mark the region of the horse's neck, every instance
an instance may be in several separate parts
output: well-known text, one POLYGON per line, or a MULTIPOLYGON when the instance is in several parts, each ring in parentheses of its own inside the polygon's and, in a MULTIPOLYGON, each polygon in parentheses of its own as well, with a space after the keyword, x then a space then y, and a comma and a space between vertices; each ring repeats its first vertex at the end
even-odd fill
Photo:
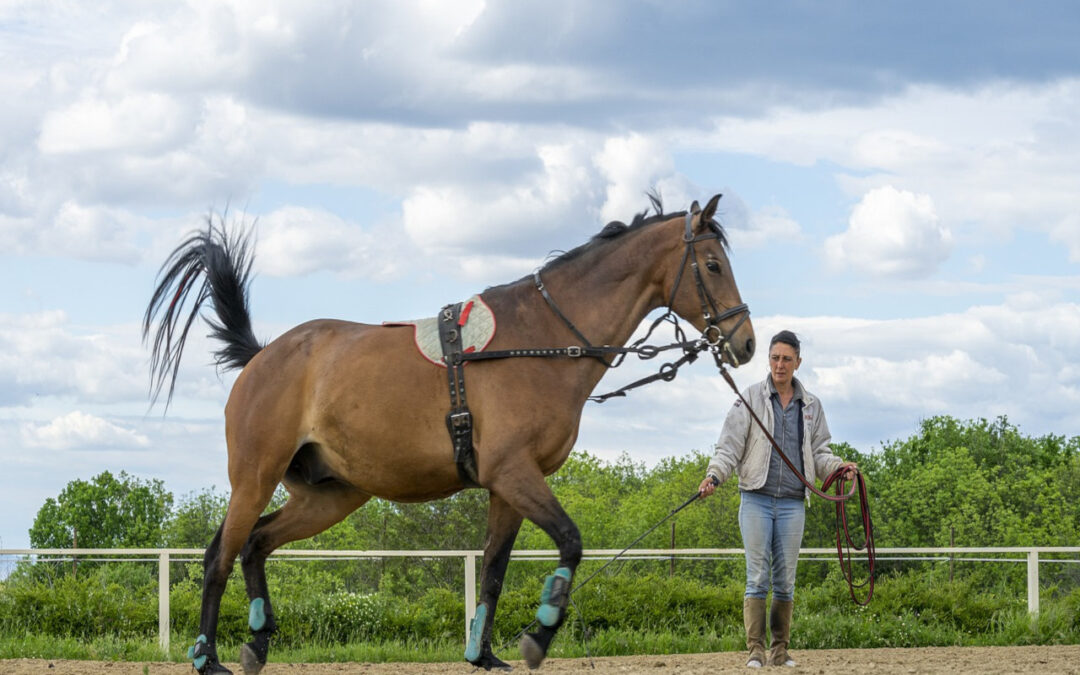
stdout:
MULTIPOLYGON (((650 311, 663 304, 660 280, 659 262, 645 266, 641 261, 651 258, 658 261, 667 256, 661 223, 645 231, 623 235, 634 238, 619 245, 614 242, 609 246, 543 273, 542 281, 558 307, 571 323, 594 345, 624 345, 650 311), (647 253, 642 255, 642 246, 647 253)), ((543 311, 558 325, 559 334, 572 331, 546 306, 543 311)))

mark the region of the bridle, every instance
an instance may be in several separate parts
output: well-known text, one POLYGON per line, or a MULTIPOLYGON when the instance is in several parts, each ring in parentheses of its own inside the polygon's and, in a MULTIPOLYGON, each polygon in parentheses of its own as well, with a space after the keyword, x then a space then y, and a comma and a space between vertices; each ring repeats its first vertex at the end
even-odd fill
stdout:
MULTIPOLYGON (((719 366, 725 354, 736 368, 740 363, 731 345, 731 338, 749 317, 750 312, 746 302, 722 309, 704 284, 695 245, 704 240, 721 239, 721 233, 710 226, 708 232, 695 236, 692 227, 693 211, 686 213, 683 237, 684 251, 672 289, 666 304, 667 311, 655 320, 643 337, 626 347, 594 346, 561 310, 542 282, 539 269, 534 274, 534 283, 553 312, 581 342, 583 346, 566 348, 574 353, 558 354, 534 354, 545 356, 551 355, 584 356, 594 357, 610 369, 619 366, 627 354, 633 353, 643 360, 651 359, 661 352, 677 348, 682 348, 683 356, 676 361, 663 364, 658 372, 606 394, 589 396, 589 400, 602 403, 609 398, 625 396, 627 391, 657 380, 672 381, 681 366, 693 362, 702 351, 710 351, 719 366), (692 272, 705 326, 699 339, 688 340, 673 309, 676 296, 688 263, 692 272), (676 341, 663 347, 645 344, 653 332, 663 322, 673 323, 676 341), (742 315, 728 334, 724 333, 721 323, 737 315, 742 315)), ((475 355, 483 359, 484 351, 475 355)))
POLYGON ((744 314, 729 333, 734 335, 749 316, 749 308, 745 302, 723 310, 719 310, 716 302, 705 286, 698 262, 695 246, 697 242, 713 238, 720 239, 720 233, 715 231, 694 237, 692 229, 693 212, 687 212, 685 220, 685 229, 683 237, 685 244, 682 261, 669 299, 667 303, 668 313, 673 313, 672 307, 688 260, 694 276, 694 280, 706 326, 702 333, 702 337, 710 349, 717 353, 725 350, 734 367, 741 365, 731 347, 729 336, 724 335, 720 326, 721 322, 736 315, 744 314))

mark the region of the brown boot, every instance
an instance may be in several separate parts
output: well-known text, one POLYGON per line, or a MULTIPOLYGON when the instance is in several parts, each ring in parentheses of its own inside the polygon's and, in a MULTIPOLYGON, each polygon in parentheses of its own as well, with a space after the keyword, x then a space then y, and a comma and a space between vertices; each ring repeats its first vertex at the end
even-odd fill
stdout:
POLYGON ((765 634, 766 602, 765 598, 756 598, 746 597, 744 601, 744 623, 746 632, 749 655, 746 665, 750 667, 760 667, 766 664, 765 645, 765 634))
POLYGON ((769 620, 772 637, 768 662, 770 666, 793 666, 797 665, 790 656, 787 649, 789 643, 793 609, 793 602, 773 599, 770 612, 769 620))

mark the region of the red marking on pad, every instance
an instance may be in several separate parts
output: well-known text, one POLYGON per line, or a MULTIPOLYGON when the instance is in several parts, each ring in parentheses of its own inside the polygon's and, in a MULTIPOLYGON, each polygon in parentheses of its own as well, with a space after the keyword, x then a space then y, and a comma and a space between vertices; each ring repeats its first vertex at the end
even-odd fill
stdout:
POLYGON ((459 326, 463 326, 466 324, 468 317, 473 305, 473 301, 469 301, 463 308, 457 322, 459 326))

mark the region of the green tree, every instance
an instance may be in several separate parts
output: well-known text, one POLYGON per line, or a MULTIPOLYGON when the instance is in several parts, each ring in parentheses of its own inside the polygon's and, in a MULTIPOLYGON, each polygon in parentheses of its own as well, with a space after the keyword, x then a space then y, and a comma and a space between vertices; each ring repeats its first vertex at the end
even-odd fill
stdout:
POLYGON ((1070 545, 1077 540, 1080 493, 1080 481, 1077 474, 1079 437, 1067 440, 1060 436, 1026 437, 1003 416, 991 422, 984 419, 961 421, 945 415, 923 420, 918 433, 905 440, 887 444, 871 463, 859 462, 864 469, 869 469, 872 509, 878 528, 878 544, 884 546, 947 545, 953 529, 958 546, 1023 545, 1070 545))
POLYGON ((208 546, 224 519, 228 503, 228 496, 217 493, 214 487, 184 496, 174 510, 165 527, 165 542, 169 547, 182 548, 203 548, 208 546))
POLYGON ((160 480, 143 481, 122 471, 117 477, 106 470, 89 481, 77 480, 70 481, 56 499, 48 498, 39 511, 29 532, 31 545, 36 548, 70 548, 75 540, 80 548, 155 547, 164 544, 164 527, 173 503, 173 497, 160 480))

